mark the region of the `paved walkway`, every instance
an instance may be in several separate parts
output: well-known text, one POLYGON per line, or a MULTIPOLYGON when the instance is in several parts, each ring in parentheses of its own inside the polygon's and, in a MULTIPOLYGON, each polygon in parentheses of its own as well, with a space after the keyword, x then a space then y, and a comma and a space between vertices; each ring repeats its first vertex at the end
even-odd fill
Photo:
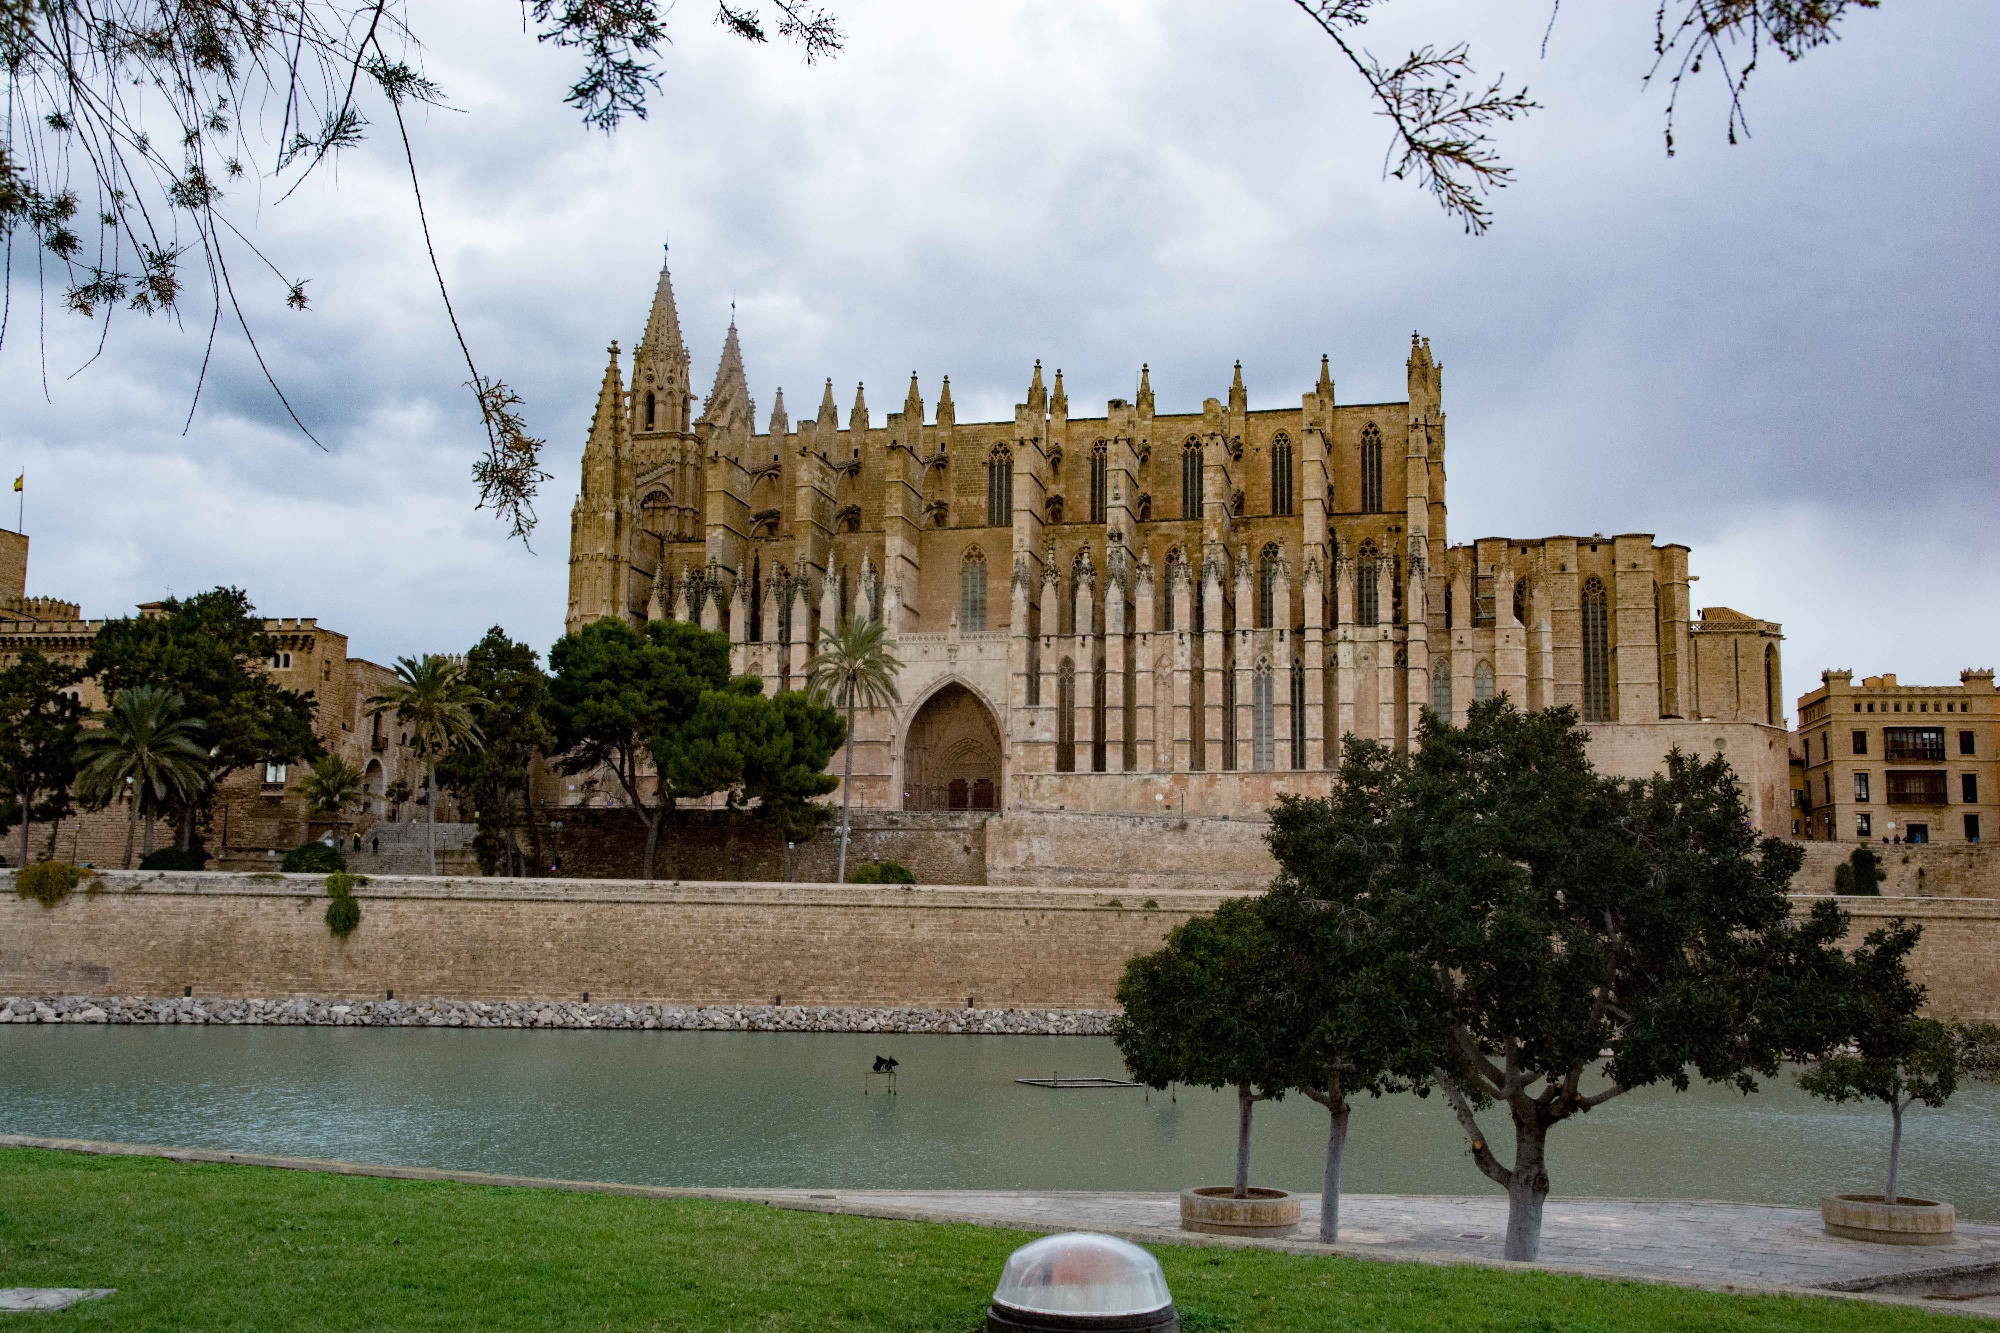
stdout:
MULTIPOLYGON (((1563 1270, 1723 1289, 1806 1289, 1931 1269, 2000 1263, 2000 1225, 1959 1223, 1953 1244, 1934 1247, 1885 1246, 1827 1236, 1816 1209, 1716 1202, 1551 1199, 1546 1207, 1539 1265, 1563 1270)), ((1157 1243, 1212 1243, 1213 1239, 1180 1231, 1176 1196, 1158 1194, 844 1190, 840 1191, 731 1191, 788 1206, 942 1221, 969 1221, 1034 1230, 1074 1229, 1108 1231, 1157 1243)), ((1507 1212, 1504 1196, 1469 1197, 1344 1195, 1340 1241, 1332 1251, 1367 1258, 1498 1264, 1507 1212)), ((1317 1254, 1318 1199, 1304 1199, 1298 1237, 1224 1241, 1317 1254)), ((1970 1300, 1924 1301, 1929 1306, 2000 1316, 2000 1294, 1970 1300)), ((2000 1293, 2000 1271, 1990 1285, 2000 1293)))

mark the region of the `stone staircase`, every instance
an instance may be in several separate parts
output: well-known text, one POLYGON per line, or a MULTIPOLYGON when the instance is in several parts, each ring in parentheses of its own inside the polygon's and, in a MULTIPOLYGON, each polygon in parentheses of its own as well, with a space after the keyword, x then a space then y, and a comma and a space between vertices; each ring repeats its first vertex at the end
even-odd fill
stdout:
MULTIPOLYGON (((341 849, 351 872, 366 875, 425 875, 430 873, 426 845, 426 827, 421 819, 404 822, 378 821, 360 831, 361 851, 354 851, 352 835, 342 842, 341 849)), ((439 875, 475 875, 479 873, 473 846, 476 830, 475 824, 441 822, 434 826, 439 875)))

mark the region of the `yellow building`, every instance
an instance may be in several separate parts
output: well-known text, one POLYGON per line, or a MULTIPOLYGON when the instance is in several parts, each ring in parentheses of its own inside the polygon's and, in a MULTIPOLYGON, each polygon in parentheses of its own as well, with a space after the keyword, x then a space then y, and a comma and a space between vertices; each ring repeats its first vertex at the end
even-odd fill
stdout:
POLYGON ((1905 686, 1893 674, 1865 677, 1857 686, 1850 671, 1825 671, 1820 688, 1798 699, 1799 817, 1804 835, 1816 840, 1977 843, 2000 822, 2000 695, 1996 695, 1993 670, 1963 671, 1958 686, 1905 686))
MULTIPOLYGON (((325 746, 364 774, 369 804, 348 827, 358 829, 410 813, 410 805, 394 812, 387 794, 400 782, 414 794, 422 784, 422 767, 394 720, 366 717, 365 701, 395 679, 392 670, 348 654, 348 636, 319 625, 314 618, 265 619, 275 654, 265 667, 281 686, 313 695, 317 733, 325 746)), ((217 868, 255 868, 327 829, 309 810, 299 790, 304 769, 276 763, 230 774, 218 787, 204 839, 217 868)), ((25 535, 0 530, 0 668, 14 664, 29 647, 77 669, 85 665, 104 619, 82 619, 77 603, 25 595, 29 540, 25 535)), ((97 865, 121 865, 128 821, 124 806, 65 819, 58 827, 36 824, 30 828, 30 855, 97 865)), ((89 709, 101 709, 105 703, 94 679, 86 679, 76 691, 89 709)), ((139 606, 140 616, 162 614, 161 603, 139 606)), ((5 840, 10 857, 18 847, 18 831, 5 840)))
POLYGON ((1038 362, 1011 420, 959 422, 946 378, 929 408, 914 373, 898 410, 874 416, 860 387, 843 419, 829 380, 814 418, 792 423, 779 391, 760 429, 734 324, 698 416, 669 276, 664 267, 629 376, 614 344, 585 448, 571 534, 569 628, 606 616, 688 619, 730 635, 736 667, 780 689, 797 685, 820 628, 855 613, 880 617, 904 663, 901 709, 863 718, 855 744, 856 800, 869 807, 1257 813, 1280 791, 1323 792, 1347 734, 1407 747, 1425 705, 1462 720, 1470 701, 1504 691, 1525 707, 1574 704, 1591 728, 1593 758, 1611 773, 1649 775, 1672 746, 1729 755, 1761 827, 1782 829, 1789 797, 1778 625, 1719 608, 1692 613, 1687 549, 1639 534, 1448 540, 1442 370, 1426 341, 1412 335, 1403 401, 1340 403, 1326 358, 1290 407, 1252 410, 1242 368, 1199 412, 1161 413, 1145 366, 1132 396, 1073 413, 1060 370, 1047 382, 1038 362))

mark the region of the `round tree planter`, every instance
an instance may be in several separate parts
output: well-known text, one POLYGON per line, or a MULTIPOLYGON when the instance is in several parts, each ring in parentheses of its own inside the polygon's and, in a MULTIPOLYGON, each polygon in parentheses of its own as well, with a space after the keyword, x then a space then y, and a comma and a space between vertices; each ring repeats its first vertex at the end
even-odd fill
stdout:
POLYGON ((1841 1195, 1823 1197, 1821 1207, 1824 1228, 1828 1235, 1869 1242, 1900 1245, 1947 1245, 1954 1240, 1955 1212, 1953 1205, 1902 1196, 1896 1204, 1885 1204, 1880 1195, 1841 1195))
POLYGON ((1251 1187, 1246 1198, 1236 1198, 1230 1185, 1186 1189, 1180 1195, 1181 1224, 1184 1230, 1214 1234, 1253 1236, 1272 1236, 1289 1234, 1295 1230, 1300 1220, 1299 1196, 1281 1190, 1251 1187))

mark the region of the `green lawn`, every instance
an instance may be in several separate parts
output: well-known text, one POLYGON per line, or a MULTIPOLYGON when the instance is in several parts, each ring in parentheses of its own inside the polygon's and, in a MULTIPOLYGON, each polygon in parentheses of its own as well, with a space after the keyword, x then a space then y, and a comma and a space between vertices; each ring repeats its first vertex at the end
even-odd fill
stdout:
MULTIPOLYGON (((286 1170, 0 1149, 0 1285, 117 1287, 116 1296, 56 1314, 0 1315, 0 1328, 314 1331, 343 1329, 976 1330, 1003 1259, 1026 1235, 969 1226, 916 1224, 788 1211, 750 1204, 641 1198, 334 1176, 286 1170)), ((1236 1250, 1166 1247, 1157 1250, 1191 1333, 1285 1329, 1646 1330, 1965 1330, 1962 1318, 1845 1302, 1741 1297, 1522 1272, 1367 1263, 1236 1250)))

